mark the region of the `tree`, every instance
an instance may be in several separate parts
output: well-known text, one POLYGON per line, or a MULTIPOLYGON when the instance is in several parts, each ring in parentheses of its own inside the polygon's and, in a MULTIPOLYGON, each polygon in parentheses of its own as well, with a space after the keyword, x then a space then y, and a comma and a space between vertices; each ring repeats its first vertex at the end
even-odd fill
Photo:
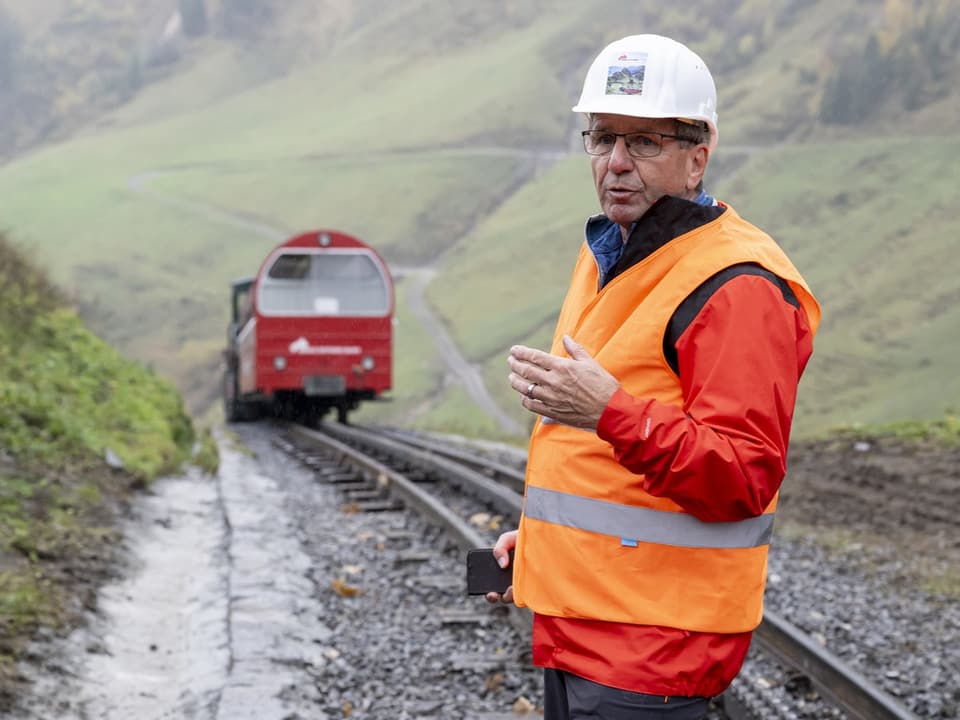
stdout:
POLYGON ((271 20, 273 12, 271 8, 269 0, 223 0, 222 7, 223 27, 227 34, 231 36, 250 37, 258 35, 261 28, 271 20))
POLYGON ((196 37, 204 35, 207 31, 208 25, 207 13, 205 0, 179 0, 179 10, 184 34, 189 37, 196 37))
POLYGON ((21 44, 21 32, 14 20, 1 5, 0 7, 0 92, 11 90, 15 84, 17 73, 17 65, 21 44))
POLYGON ((848 55, 825 85, 820 108, 820 117, 823 122, 837 124, 854 124, 868 121, 879 106, 885 102, 891 91, 891 74, 889 70, 890 62, 880 51, 877 36, 870 34, 862 51, 848 55))
POLYGON ((124 85, 121 90, 123 99, 129 99, 136 95, 143 85, 142 66, 139 50, 135 50, 131 53, 124 85))

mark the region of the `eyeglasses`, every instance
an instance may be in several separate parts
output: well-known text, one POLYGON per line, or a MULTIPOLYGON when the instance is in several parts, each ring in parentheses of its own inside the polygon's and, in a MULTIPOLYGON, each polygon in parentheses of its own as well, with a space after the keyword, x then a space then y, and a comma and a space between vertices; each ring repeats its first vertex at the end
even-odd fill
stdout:
POLYGON ((623 137, 627 151, 633 158, 649 158, 656 157, 661 153, 664 139, 669 138, 679 140, 684 140, 680 136, 655 132, 617 133, 597 130, 588 130, 581 133, 585 150, 589 155, 600 156, 611 154, 618 137, 623 137))

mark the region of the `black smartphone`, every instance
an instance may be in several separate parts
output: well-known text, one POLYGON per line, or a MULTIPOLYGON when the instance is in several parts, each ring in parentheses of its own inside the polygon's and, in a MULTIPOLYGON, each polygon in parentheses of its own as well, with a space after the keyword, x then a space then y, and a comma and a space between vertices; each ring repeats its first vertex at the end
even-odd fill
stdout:
POLYGON ((513 549, 509 551, 510 562, 506 568, 501 568, 496 561, 491 548, 476 548, 468 551, 466 561, 467 595, 484 595, 490 592, 503 593, 512 585, 512 574, 514 555, 513 549))

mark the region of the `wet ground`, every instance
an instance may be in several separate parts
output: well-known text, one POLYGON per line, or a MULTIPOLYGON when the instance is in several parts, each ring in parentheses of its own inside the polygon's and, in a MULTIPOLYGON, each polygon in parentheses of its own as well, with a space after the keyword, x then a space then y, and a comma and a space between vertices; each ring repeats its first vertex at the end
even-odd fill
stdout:
MULTIPOLYGON (((433 561, 408 570, 404 584, 386 577, 399 556, 385 551, 385 538, 411 536, 438 542, 402 518, 385 516, 366 527, 364 517, 343 515, 333 492, 273 449, 263 426, 239 426, 246 445, 222 435, 219 477, 194 474, 163 480, 135 500, 124 528, 126 558, 116 579, 104 585, 85 625, 64 639, 47 636, 36 642, 22 667, 33 687, 4 688, 19 693, 22 707, 4 716, 21 720, 296 720, 300 718, 503 717, 516 704, 531 708, 540 696, 536 678, 522 671, 517 657, 484 657, 484 649, 501 649, 507 643, 494 617, 459 635, 438 618, 446 611, 455 619, 464 601, 424 582, 449 574, 457 562, 439 552, 433 561), (449 710, 486 693, 473 714, 459 715, 449 710), (369 621, 378 612, 381 625, 369 621)), ((817 590, 845 587, 849 596, 851 572, 881 573, 885 588, 956 588, 960 554, 957 514, 960 495, 960 448, 888 438, 848 438, 794 445, 777 521, 779 533, 812 533, 841 553, 840 576, 818 580, 817 590)), ((769 599, 807 617, 836 615, 839 598, 827 598, 798 612, 793 606, 816 598, 814 591, 794 592, 813 571, 830 563, 819 557, 802 570, 806 555, 785 555, 789 543, 812 557, 818 552, 804 541, 775 543, 769 599)), ((948 663, 925 703, 928 717, 948 717, 957 703, 944 694, 948 663)), ((878 647, 888 646, 897 633, 911 635, 910 620, 931 602, 906 607, 879 636, 878 647)), ((866 617, 853 616, 857 652, 863 654, 866 617)), ((957 596, 948 594, 939 601, 938 617, 953 617, 957 596)), ((95 581, 76 573, 78 594, 95 581)), ((868 595, 868 607, 879 608, 883 600, 868 595)), ((890 676, 893 659, 878 661, 890 676)), ((910 681, 903 692, 915 692, 917 683, 910 681)))
POLYGON ((126 524, 129 566, 125 577, 102 588, 97 612, 88 625, 60 643, 48 644, 45 661, 25 668, 36 688, 15 717, 67 720, 146 720, 166 718, 290 720, 298 708, 314 704, 303 669, 312 663, 329 631, 320 619, 313 586, 307 578, 310 562, 300 549, 300 539, 283 506, 285 496, 254 459, 229 442, 221 443, 221 469, 218 479, 196 475, 161 480, 135 507, 135 514, 126 524))

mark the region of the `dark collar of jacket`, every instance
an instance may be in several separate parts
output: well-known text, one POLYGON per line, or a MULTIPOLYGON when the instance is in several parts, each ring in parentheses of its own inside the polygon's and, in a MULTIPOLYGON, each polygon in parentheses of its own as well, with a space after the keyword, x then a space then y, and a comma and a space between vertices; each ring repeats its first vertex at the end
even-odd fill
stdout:
POLYGON ((587 243, 598 265, 601 288, 618 275, 639 262, 673 239, 716 219, 726 210, 723 205, 706 205, 673 196, 664 196, 654 203, 640 219, 632 226, 626 243, 622 243, 620 227, 601 214, 588 219, 585 230, 587 243))

